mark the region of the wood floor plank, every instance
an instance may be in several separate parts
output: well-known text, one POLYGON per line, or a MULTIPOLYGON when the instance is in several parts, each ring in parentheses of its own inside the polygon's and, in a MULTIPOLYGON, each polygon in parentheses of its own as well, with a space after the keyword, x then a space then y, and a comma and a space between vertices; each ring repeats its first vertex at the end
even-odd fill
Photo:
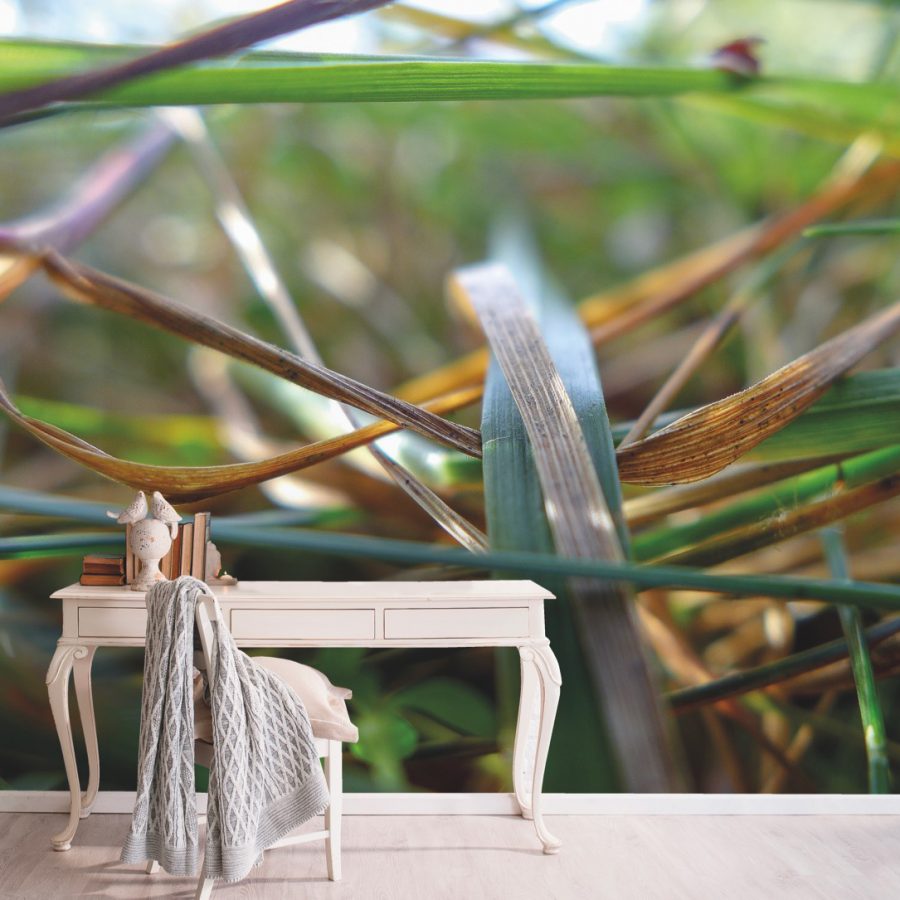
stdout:
MULTIPOLYGON (((323 844, 311 844, 267 852, 263 865, 241 884, 218 886, 213 896, 219 900, 410 900, 592 900, 603 897, 632 900, 893 900, 900 895, 900 816, 699 816, 550 816, 550 829, 565 842, 559 856, 543 856, 530 823, 510 816, 347 816, 344 821, 344 881, 334 884, 327 881, 323 844)), ((51 900, 71 897, 118 898, 193 898, 195 879, 145 874, 142 867, 121 865, 117 860, 129 817, 95 814, 82 823, 71 852, 56 853, 49 848, 49 837, 61 827, 63 816, 40 814, 0 814, 0 900, 51 900)))

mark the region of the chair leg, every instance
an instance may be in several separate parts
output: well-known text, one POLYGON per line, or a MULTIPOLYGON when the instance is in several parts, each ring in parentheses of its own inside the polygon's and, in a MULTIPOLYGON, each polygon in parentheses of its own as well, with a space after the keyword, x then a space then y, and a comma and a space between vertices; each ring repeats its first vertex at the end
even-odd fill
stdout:
POLYGON ((328 752, 324 760, 325 776, 330 795, 330 803, 325 812, 325 828, 328 833, 326 840, 326 850, 328 877, 332 881, 339 881, 341 877, 341 827, 342 805, 342 743, 331 739, 328 743, 328 752))
POLYGON ((209 879, 205 878, 201 875, 198 881, 197 889, 195 895, 195 900, 209 900, 214 887, 214 879, 209 879))
POLYGON ((150 860, 147 864, 146 869, 146 873, 150 875, 154 874, 159 871, 160 867, 158 860, 150 860))

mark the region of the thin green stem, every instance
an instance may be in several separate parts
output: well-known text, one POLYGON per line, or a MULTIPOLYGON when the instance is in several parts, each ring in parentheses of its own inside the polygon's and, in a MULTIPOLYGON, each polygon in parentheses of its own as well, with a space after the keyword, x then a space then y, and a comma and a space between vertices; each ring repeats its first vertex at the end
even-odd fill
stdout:
POLYGON ((900 219, 882 219, 817 225, 804 230, 803 237, 810 238, 851 235, 893 235, 900 234, 900 219))
MULTIPOLYGON (((769 685, 776 684, 844 659, 849 655, 848 641, 844 639, 838 639, 753 668, 732 673, 709 682, 673 691, 666 696, 673 711, 679 714, 689 711, 699 706, 706 705, 761 689, 769 685)), ((869 628, 861 633, 866 646, 871 647, 900 632, 900 618, 892 618, 869 628)))
MULTIPOLYGON (((549 554, 533 554, 521 552, 491 552, 477 558, 482 569, 513 574, 517 577, 556 575, 605 579, 630 582, 639 589, 662 588, 689 590, 737 596, 766 597, 787 600, 816 600, 900 612, 900 586, 862 581, 844 582, 769 575, 711 575, 688 568, 638 565, 564 558, 549 554)), ((360 557, 395 564, 434 563, 471 569, 474 557, 469 551, 416 542, 302 529, 249 527, 212 519, 212 536, 223 544, 297 550, 344 557, 360 557)), ((41 535, 0 538, 0 558, 17 558, 51 550, 57 551, 54 555, 77 555, 93 547, 121 545, 120 534, 89 533, 85 534, 41 535)))
POLYGON ((655 529, 634 538, 635 557, 640 561, 653 559, 722 535, 734 529, 782 514, 827 491, 840 481, 848 490, 890 475, 900 470, 900 446, 892 446, 819 468, 805 474, 786 479, 773 488, 750 496, 684 526, 655 529))
MULTIPOLYGON (((883 714, 878 697, 873 668, 865 638, 860 609, 839 604, 838 611, 848 646, 865 741, 868 764, 868 781, 870 793, 890 793, 890 770, 886 752, 886 738, 883 714)), ((836 525, 821 530, 820 536, 831 573, 835 578, 846 582, 850 582, 849 567, 841 529, 836 525)))

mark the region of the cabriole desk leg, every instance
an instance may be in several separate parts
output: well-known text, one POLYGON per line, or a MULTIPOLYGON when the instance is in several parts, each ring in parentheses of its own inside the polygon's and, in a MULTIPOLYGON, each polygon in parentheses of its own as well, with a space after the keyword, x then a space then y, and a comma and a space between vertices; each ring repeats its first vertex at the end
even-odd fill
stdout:
POLYGON ((99 750, 91 682, 91 669, 96 647, 92 646, 87 648, 87 654, 83 656, 75 656, 73 668, 73 677, 79 713, 88 759, 88 782, 86 790, 82 796, 80 818, 87 818, 96 799, 99 785, 99 750))
POLYGON ((84 646, 59 644, 50 663, 46 678, 51 709, 59 740, 71 796, 69 819, 65 829, 50 839, 54 850, 65 851, 70 849, 72 839, 78 827, 81 810, 81 797, 79 777, 74 749, 71 721, 69 713, 68 694, 70 675, 75 661, 87 658, 90 650, 84 646))
POLYGON ((525 653, 526 648, 519 648, 520 658, 521 685, 513 756, 513 783, 515 794, 522 816, 526 819, 532 819, 532 802, 533 768, 537 733, 540 723, 539 684, 531 650, 525 653))
POLYGON ((561 689, 561 674, 558 663, 549 646, 548 640, 519 648, 524 667, 529 662, 535 673, 539 687, 540 715, 535 752, 531 798, 531 815, 545 854, 554 854, 560 851, 561 841, 551 834, 543 821, 542 808, 542 786, 547 757, 561 689))

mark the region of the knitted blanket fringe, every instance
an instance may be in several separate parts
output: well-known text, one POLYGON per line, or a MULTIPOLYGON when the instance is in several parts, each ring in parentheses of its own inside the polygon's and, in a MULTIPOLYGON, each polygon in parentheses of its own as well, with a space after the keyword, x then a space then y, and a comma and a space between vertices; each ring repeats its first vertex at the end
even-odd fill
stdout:
MULTIPOLYGON (((213 762, 210 770, 204 875, 232 882, 242 879, 260 860, 265 849, 327 807, 329 798, 307 714, 298 696, 280 680, 238 649, 228 630, 215 620, 209 680, 213 730, 213 762)), ((171 875, 196 875, 199 859, 194 762, 193 669, 193 628, 198 597, 213 594, 203 582, 185 575, 172 582, 159 582, 145 595, 148 612, 140 732, 137 795, 131 824, 120 859, 127 864, 155 860, 171 875)))

